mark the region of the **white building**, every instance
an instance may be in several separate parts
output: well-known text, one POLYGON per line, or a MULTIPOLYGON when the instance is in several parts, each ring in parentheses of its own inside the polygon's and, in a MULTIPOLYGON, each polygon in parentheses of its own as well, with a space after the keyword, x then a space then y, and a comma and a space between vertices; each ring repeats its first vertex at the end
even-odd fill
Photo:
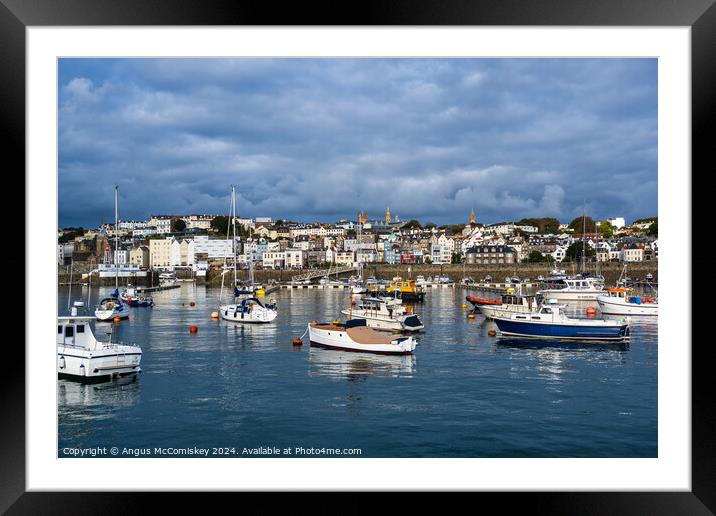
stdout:
POLYGON ((58 264, 63 265, 66 258, 72 258, 74 248, 73 243, 69 242, 67 243, 58 244, 58 254, 57 256, 58 260, 58 264))
POLYGON ((182 219, 186 224, 187 229, 195 229, 206 230, 210 229, 211 225, 211 221, 215 218, 215 215, 197 215, 193 214, 188 216, 182 217, 182 219))
POLYGON ((303 268, 306 256, 306 252, 302 249, 298 248, 290 248, 285 250, 285 266, 288 268, 303 268))
POLYGON ((112 263, 123 265, 129 263, 129 259, 128 252, 125 250, 115 250, 114 253, 114 262, 112 263))
POLYGON ((613 218, 610 218, 607 220, 609 224, 613 227, 617 229, 622 229, 625 225, 625 219, 622 217, 617 217, 613 218))
POLYGON ((218 259, 229 258, 233 259, 235 252, 234 240, 222 238, 216 239, 211 239, 206 235, 198 235, 194 237, 194 253, 206 253, 210 261, 218 259))
POLYGON ((165 234, 171 232, 171 217, 158 215, 152 215, 147 224, 147 225, 156 228, 158 234, 165 234))
POLYGON ((266 269, 279 269, 284 267, 286 262, 286 252, 282 252, 264 252, 262 260, 263 267, 266 269))

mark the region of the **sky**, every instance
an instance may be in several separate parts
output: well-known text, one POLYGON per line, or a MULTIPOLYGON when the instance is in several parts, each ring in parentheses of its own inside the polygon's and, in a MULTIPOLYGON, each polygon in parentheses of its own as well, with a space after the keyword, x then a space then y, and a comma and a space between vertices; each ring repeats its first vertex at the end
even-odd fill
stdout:
POLYGON ((229 214, 231 184, 236 186, 238 215, 245 217, 267 216, 284 220, 333 222, 343 218, 354 219, 360 209, 372 218, 383 218, 387 207, 402 220, 414 219, 437 224, 465 223, 472 208, 481 224, 517 220, 526 217, 554 217, 565 223, 578 216, 639 218, 657 215, 657 59, 60 59, 58 79, 59 225, 91 227, 114 220, 114 184, 119 186, 121 220, 143 220, 154 214, 229 214))

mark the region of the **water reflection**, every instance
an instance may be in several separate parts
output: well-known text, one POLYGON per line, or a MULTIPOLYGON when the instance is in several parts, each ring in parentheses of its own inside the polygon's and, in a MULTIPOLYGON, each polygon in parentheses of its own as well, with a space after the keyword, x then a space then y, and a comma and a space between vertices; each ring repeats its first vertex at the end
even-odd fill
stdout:
POLYGON ((394 377, 411 377, 414 372, 416 360, 414 355, 383 355, 348 352, 311 348, 309 355, 309 375, 318 377, 323 376, 345 379, 363 379, 369 376, 394 377))
POLYGON ((141 383, 136 375, 132 375, 105 382, 95 383, 84 383, 71 380, 57 380, 57 399, 60 413, 92 408, 101 406, 108 407, 130 407, 138 402, 141 387, 141 383))

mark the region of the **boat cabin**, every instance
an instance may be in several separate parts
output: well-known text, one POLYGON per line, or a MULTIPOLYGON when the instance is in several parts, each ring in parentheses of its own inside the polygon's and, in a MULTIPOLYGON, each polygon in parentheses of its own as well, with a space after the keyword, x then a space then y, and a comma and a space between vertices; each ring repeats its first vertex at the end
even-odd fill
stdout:
POLYGON ((635 289, 629 288, 616 287, 618 288, 612 288, 608 290, 608 296, 613 298, 617 298, 624 299, 628 303, 639 304, 643 304, 654 303, 657 301, 652 298, 647 298, 633 295, 635 289))
POLYGON ((66 346, 91 350, 97 348, 97 342, 90 326, 90 321, 94 320, 94 317, 77 316, 73 317, 58 317, 57 340, 57 344, 66 346))

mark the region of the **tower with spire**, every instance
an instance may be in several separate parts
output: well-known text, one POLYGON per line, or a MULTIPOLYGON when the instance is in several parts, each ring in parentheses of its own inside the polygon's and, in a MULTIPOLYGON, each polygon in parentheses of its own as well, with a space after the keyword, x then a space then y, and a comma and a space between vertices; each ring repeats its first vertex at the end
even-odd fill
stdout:
POLYGON ((470 213, 469 218, 469 223, 472 224, 476 224, 476 216, 473 208, 470 213))
POLYGON ((391 218, 390 209, 391 208, 387 207, 385 218, 386 225, 391 223, 391 218))

